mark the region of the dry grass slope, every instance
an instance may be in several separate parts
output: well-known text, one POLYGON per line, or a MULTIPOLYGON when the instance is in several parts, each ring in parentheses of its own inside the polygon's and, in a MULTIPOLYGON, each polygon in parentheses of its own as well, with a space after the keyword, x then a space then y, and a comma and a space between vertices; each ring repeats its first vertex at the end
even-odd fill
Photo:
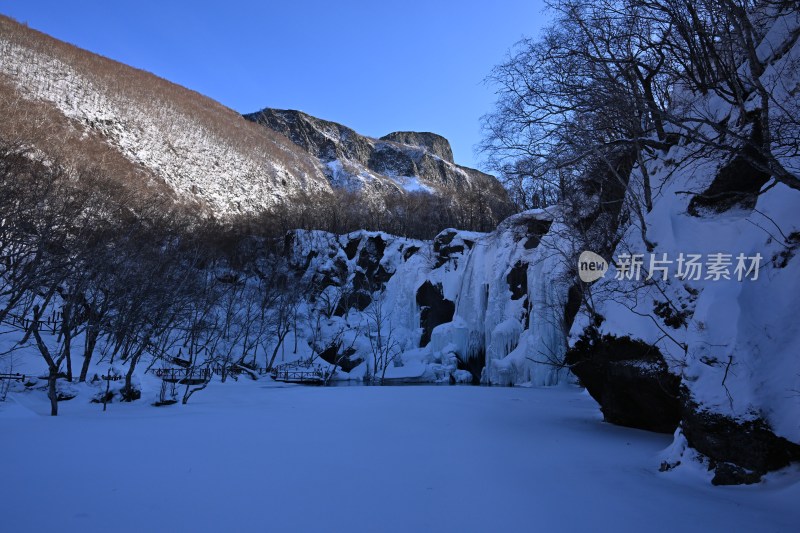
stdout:
POLYGON ((63 160, 68 146, 79 147, 84 159, 108 165, 107 173, 128 180, 140 179, 152 185, 167 184, 185 201, 202 203, 217 213, 243 213, 257 211, 289 200, 297 192, 330 191, 329 186, 319 167, 286 138, 243 119, 238 113, 200 94, 146 72, 94 54, 36 31, 0 15, 0 95, 4 121, 0 131, 5 136, 28 135, 46 155, 63 160))

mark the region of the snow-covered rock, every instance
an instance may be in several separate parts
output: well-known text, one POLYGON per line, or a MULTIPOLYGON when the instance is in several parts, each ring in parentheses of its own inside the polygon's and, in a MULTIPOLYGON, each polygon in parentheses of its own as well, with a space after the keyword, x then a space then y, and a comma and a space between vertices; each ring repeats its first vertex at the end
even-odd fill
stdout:
MULTIPOLYGON (((487 234, 446 229, 431 242, 402 239, 385 234, 363 231, 341 236, 320 232, 294 232, 288 240, 288 253, 295 268, 304 272, 305 281, 320 288, 318 300, 348 324, 363 322, 362 316, 378 300, 389 310, 386 327, 402 347, 401 364, 426 363, 433 370, 426 375, 442 380, 460 381, 464 378, 457 370, 470 372, 475 382, 507 385, 512 384, 554 385, 570 378, 561 362, 567 346, 566 330, 563 318, 569 286, 562 274, 561 258, 554 256, 542 242, 552 238, 548 231, 553 216, 547 211, 531 211, 509 218, 497 231, 487 234)), ((359 352, 357 357, 367 361, 368 354, 359 352)))
MULTIPOLYGON (((800 261, 795 254, 800 246, 800 192, 757 170, 745 144, 738 152, 708 150, 689 142, 647 155, 643 160, 655 191, 652 210, 644 214, 645 228, 632 223, 617 246, 608 274, 589 289, 594 307, 602 319, 595 332, 594 316, 579 316, 572 328, 572 342, 580 343, 597 334, 609 339, 632 338, 656 349, 664 358, 660 361, 680 383, 681 435, 691 447, 710 458, 717 471, 716 483, 750 482, 766 472, 800 460, 800 334, 796 325, 800 287, 800 261), (637 282, 629 267, 635 254, 641 254, 642 274, 637 282), (688 260, 696 253, 701 272, 696 275, 688 270, 688 260)), ((759 80, 773 96, 772 119, 786 125, 796 109, 796 97, 788 96, 787 87, 797 87, 800 52, 800 19, 794 11, 775 20, 761 48, 765 67, 759 80)), ((735 122, 739 110, 712 95, 678 91, 674 96, 677 114, 688 108, 735 122)), ((775 155, 786 168, 800 168, 796 152, 776 150, 775 155)), ((742 140, 759 134, 743 120, 742 140)), ((632 169, 631 188, 641 179, 642 167, 632 169)), ((754 101, 747 112, 760 112, 754 101)), ((603 404, 602 393, 594 397, 603 404)))

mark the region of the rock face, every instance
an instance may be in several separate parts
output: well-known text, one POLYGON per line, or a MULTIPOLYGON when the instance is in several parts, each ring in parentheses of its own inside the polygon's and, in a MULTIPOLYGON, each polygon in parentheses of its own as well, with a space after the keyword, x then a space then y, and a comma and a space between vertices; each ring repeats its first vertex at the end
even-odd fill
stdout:
POLYGON ((439 157, 447 162, 454 163, 452 151, 449 141, 445 138, 437 134, 428 132, 394 132, 380 138, 380 140, 389 141, 402 144, 421 147, 425 149, 430 153, 439 157))
POLYGON ((800 446, 786 439, 775 435, 766 422, 760 418, 749 420, 738 420, 706 410, 692 400, 690 392, 684 387, 681 392, 682 410, 682 430, 688 444, 699 452, 712 459, 711 467, 716 471, 712 483, 720 485, 739 484, 748 484, 759 481, 763 474, 788 466, 791 462, 800 461, 800 446))
POLYGON ((440 285, 434 286, 430 281, 426 281, 417 289, 416 301, 420 309, 420 324, 423 329, 422 335, 420 341, 420 347, 426 347, 430 341, 431 335, 434 328, 440 325, 452 321, 455 308, 454 302, 446 299, 442 293, 442 288, 440 285))
POLYGON ((678 399, 680 378, 670 373, 664 360, 658 349, 640 341, 633 340, 628 337, 600 336, 595 329, 589 329, 586 335, 567 352, 565 361, 594 399, 599 403, 606 421, 619 425, 666 433, 673 433, 681 418, 681 405, 678 399))
POLYGON ((566 347, 566 330, 552 325, 560 323, 567 296, 567 286, 549 278, 561 263, 546 245, 530 247, 532 237, 546 243, 551 234, 540 235, 541 228, 552 224, 551 213, 542 210, 523 213, 508 219, 492 234, 445 229, 431 241, 418 241, 364 230, 341 236, 316 231, 295 231, 285 241, 289 262, 316 291, 311 303, 326 317, 331 338, 318 339, 320 351, 334 345, 355 348, 344 367, 359 376, 365 366, 354 366, 359 359, 368 364, 372 358, 369 341, 365 335, 379 305, 386 316, 385 332, 390 332, 404 353, 395 363, 426 368, 424 380, 512 385, 516 384, 553 385, 568 379, 567 370, 552 364, 547 358, 559 359, 566 347), (343 345, 332 338, 343 329, 350 331, 343 345), (539 362, 531 354, 545 354, 539 362))
POLYGON ((337 123, 316 118, 299 111, 287 110, 265 109, 256 113, 243 115, 245 119, 265 126, 272 130, 282 134, 295 144, 326 163, 339 159, 353 159, 357 161, 367 161, 372 151, 371 143, 364 137, 347 127, 337 123))
POLYGON ((482 203, 501 216, 509 212, 510 203, 506 192, 494 177, 477 170, 455 164, 450 144, 444 137, 431 133, 407 132, 395 132, 378 139, 366 137, 343 125, 317 118, 295 110, 280 110, 267 108, 255 113, 245 115, 246 119, 257 123, 283 135, 318 160, 323 167, 331 184, 341 188, 379 192, 431 193, 454 198, 481 195, 482 203))
POLYGON ((750 134, 749 142, 740 147, 725 165, 720 168, 710 186, 702 193, 694 196, 688 207, 688 212, 695 216, 700 216, 703 212, 722 213, 734 207, 749 209, 755 208, 759 190, 766 184, 770 177, 769 173, 760 170, 753 162, 764 165, 763 157, 753 147, 763 143, 763 135, 757 122, 750 134))
POLYGON ((450 262, 457 267, 459 258, 468 250, 474 246, 475 240, 461 232, 451 229, 449 229, 442 232, 434 238, 432 245, 432 249, 436 256, 436 260, 435 267, 437 268, 450 262))

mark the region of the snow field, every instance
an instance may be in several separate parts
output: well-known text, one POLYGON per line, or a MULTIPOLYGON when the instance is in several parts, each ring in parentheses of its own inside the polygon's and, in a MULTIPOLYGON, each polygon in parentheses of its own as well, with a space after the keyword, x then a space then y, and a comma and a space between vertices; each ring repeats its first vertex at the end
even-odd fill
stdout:
POLYGON ((44 393, 17 393, 0 406, 2 473, 0 479, 0 513, 3 531, 363 531, 792 531, 800 519, 798 471, 771 474, 759 487, 712 487, 701 464, 661 474, 657 470, 672 437, 603 424, 596 405, 582 390, 569 386, 550 388, 496 388, 463 386, 367 387, 282 387, 264 380, 222 384, 215 382, 185 406, 154 408, 145 401, 110 405, 107 413, 81 396, 62 405, 60 417, 50 418, 44 393))

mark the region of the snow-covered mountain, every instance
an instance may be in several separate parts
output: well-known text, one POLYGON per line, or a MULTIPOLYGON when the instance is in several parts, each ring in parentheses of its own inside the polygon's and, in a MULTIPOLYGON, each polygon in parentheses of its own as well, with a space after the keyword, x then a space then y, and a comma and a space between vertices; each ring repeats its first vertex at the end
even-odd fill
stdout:
POLYGON ((29 130, 39 148, 53 158, 77 157, 79 153, 102 152, 104 157, 119 163, 130 179, 136 178, 165 185, 181 199, 199 203, 214 213, 245 212, 264 208, 289 198, 297 191, 322 192, 331 189, 321 169, 283 137, 255 126, 233 111, 208 98, 147 73, 77 48, 25 27, 6 17, 0 17, 0 79, 5 109, 3 133, 10 137, 29 130))
POLYGON ((374 200, 409 192, 431 193, 449 198, 478 196, 506 214, 510 205, 504 190, 492 176, 454 165, 447 141, 431 134, 392 134, 384 140, 368 139, 342 126, 295 113, 262 112, 256 115, 265 128, 208 98, 143 71, 135 69, 49 37, 5 17, 0 17, 0 102, 4 118, 0 132, 8 138, 32 143, 50 158, 81 172, 89 162, 109 177, 161 190, 164 194, 217 215, 248 214, 332 192, 335 187, 368 191, 374 200), (284 128, 266 117, 285 117, 284 128), (290 117, 301 118, 304 143, 298 135, 301 125, 290 117))
POLYGON ((489 205, 492 210, 499 213, 508 209, 507 193, 493 176, 455 164, 449 141, 437 134, 425 132, 394 132, 378 139, 366 137, 341 124, 316 118, 299 111, 289 110, 265 109, 244 117, 284 135, 319 161, 331 183, 336 186, 352 190, 366 190, 373 194, 384 195, 388 192, 423 192, 436 193, 456 198, 477 197, 478 201, 489 205))

